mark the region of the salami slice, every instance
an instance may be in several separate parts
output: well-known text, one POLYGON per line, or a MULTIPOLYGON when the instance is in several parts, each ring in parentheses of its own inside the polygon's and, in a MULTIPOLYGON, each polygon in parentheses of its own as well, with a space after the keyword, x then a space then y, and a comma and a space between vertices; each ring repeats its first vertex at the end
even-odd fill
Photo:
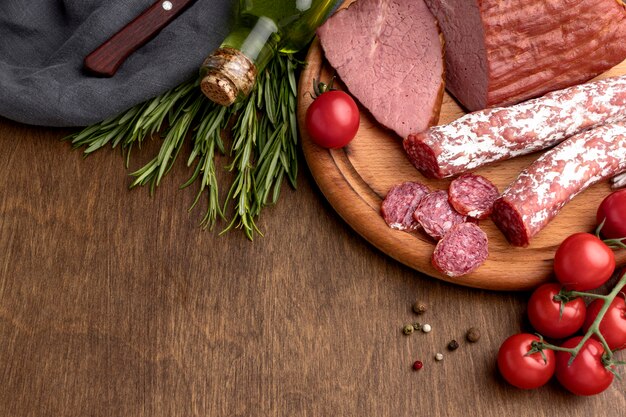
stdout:
POLYGON ((416 182, 406 182, 395 186, 390 189, 382 203, 381 209, 381 213, 388 226, 394 229, 410 231, 417 230, 420 226, 413 214, 423 197, 430 192, 427 186, 416 182))
POLYGON ((442 178, 452 176, 475 169, 486 164, 511 158, 554 146, 568 137, 594 127, 626 119, 626 76, 620 76, 556 91, 539 98, 509 107, 488 109, 469 114, 447 125, 435 126, 423 132, 408 136, 404 141, 404 147, 412 164, 426 176, 432 178, 442 178))
POLYGON ((466 222, 466 217, 455 211, 448 201, 448 193, 444 190, 437 190, 423 197, 414 214, 413 215, 428 235, 437 240, 441 239, 454 225, 466 222))
POLYGON ((459 213, 475 219, 483 219, 489 216, 493 208, 493 204, 500 194, 496 186, 486 178, 482 176, 474 174, 464 174, 451 182, 449 189, 449 201, 453 208, 459 213))
POLYGON ((450 277, 456 277, 471 273, 484 263, 488 256, 488 240, 486 234, 475 223, 463 223, 454 226, 437 244, 433 253, 431 261, 435 268, 450 277))
POLYGON ((531 239, 535 235, 555 217, 563 206, 578 194, 591 185, 626 171, 626 121, 599 127, 574 136, 548 151, 521 173, 494 204, 492 219, 512 244, 518 246, 527 246, 531 239))

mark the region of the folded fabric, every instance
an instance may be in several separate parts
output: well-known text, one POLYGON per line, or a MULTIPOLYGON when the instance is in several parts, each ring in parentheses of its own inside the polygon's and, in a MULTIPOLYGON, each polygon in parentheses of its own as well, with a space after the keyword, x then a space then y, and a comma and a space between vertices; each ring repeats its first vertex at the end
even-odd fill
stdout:
POLYGON ((227 33, 233 0, 198 0, 166 27, 152 40, 129 57, 112 78, 100 78, 88 75, 83 70, 83 58, 150 6, 155 0, 1 0, 0 5, 0 116, 27 124, 51 126, 85 126, 112 116, 178 85, 196 74, 204 58, 221 43, 227 33))

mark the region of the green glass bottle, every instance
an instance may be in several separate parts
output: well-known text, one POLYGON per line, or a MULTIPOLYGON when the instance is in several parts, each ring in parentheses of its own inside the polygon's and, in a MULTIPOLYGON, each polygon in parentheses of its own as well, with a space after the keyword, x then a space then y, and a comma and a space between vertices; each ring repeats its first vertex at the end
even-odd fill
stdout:
POLYGON ((329 16, 342 0, 236 0, 234 28, 220 46, 206 58, 201 68, 201 88, 204 94, 216 103, 227 106, 247 96, 253 88, 257 75, 278 51, 285 52, 296 52, 306 45, 314 35, 315 31, 329 16))

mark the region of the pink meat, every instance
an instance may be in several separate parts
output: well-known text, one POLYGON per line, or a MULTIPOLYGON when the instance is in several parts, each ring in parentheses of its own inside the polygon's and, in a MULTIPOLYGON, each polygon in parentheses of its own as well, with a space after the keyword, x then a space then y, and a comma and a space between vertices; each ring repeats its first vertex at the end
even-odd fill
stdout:
POLYGON ((493 204, 500 195, 499 191, 495 185, 485 177, 470 173, 461 176, 452 181, 449 187, 449 201, 453 208, 459 213, 475 219, 484 219, 489 216, 493 208, 493 204))
POLYGON ((417 230, 420 226, 418 222, 414 219, 413 214, 423 197, 430 192, 427 186, 416 182, 406 182, 395 186, 390 189, 382 203, 381 210, 381 214, 388 225, 393 229, 411 231, 417 230))
POLYGON ((433 265, 436 269, 450 277, 456 277, 468 274, 474 271, 485 262, 488 256, 488 240, 486 235, 475 223, 463 223, 455 226, 437 243, 431 259, 433 265))
POLYGON ((570 136, 594 127, 626 119, 626 75, 577 86, 550 93, 543 97, 506 108, 498 108, 476 112, 464 116, 449 124, 432 127, 424 132, 412 135, 404 140, 404 147, 411 162, 427 177, 436 178, 448 177, 472 170, 484 165, 526 154, 553 146, 570 136))
POLYGON ((626 59, 626 11, 623 4, 615 0, 534 0, 514 1, 492 0, 425 0, 438 20, 445 39, 446 82, 448 90, 471 112, 489 107, 509 105, 553 91, 587 81, 626 59))
POLYGON ((544 154, 530 166, 522 172, 495 203, 491 217, 510 242, 517 246, 527 246, 532 238, 555 217, 564 205, 589 186, 626 171, 626 121, 606 125, 575 135, 544 154))
POLYGON ((448 193, 444 190, 440 190, 431 193, 423 197, 414 214, 413 215, 428 235, 437 240, 441 239, 454 225, 462 223, 466 221, 466 217, 456 212, 448 202, 448 193))
POLYGON ((341 10, 331 17, 317 32, 327 59, 350 91, 382 125, 394 131, 403 138, 412 133, 422 131, 437 122, 443 96, 443 48, 436 20, 422 0, 359 0, 346 9, 341 10))

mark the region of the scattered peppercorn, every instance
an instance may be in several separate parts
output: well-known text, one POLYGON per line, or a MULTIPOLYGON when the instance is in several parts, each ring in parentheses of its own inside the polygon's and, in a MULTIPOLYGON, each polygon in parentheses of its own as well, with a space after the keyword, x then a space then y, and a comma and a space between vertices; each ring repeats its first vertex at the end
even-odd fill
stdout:
POLYGON ((416 314, 420 315, 426 312, 427 310, 427 309, 426 305, 421 302, 417 301, 413 306, 413 310, 416 314))
POLYGON ((414 330, 417 331, 421 330, 422 328, 422 324, 417 322, 413 323, 414 330))
POLYGON ((457 341, 455 340, 451 340, 447 346, 447 347, 449 351, 453 351, 457 349, 458 349, 459 345, 457 341))
POLYGON ((473 343, 477 342, 480 338, 480 332, 477 328, 473 327, 472 327, 467 331, 466 335, 466 339, 470 342, 473 343))
POLYGON ((421 329, 424 333, 428 333, 432 330, 431 325, 427 324, 424 324, 421 329))
POLYGON ((403 327, 403 332, 405 335, 409 335, 413 333, 414 329, 413 325, 409 324, 408 324, 403 327))
POLYGON ((435 358, 436 361, 442 361, 443 359, 443 354, 441 353, 436 353, 435 358))
POLYGON ((418 360, 413 363, 413 369, 417 371, 423 368, 423 362, 418 360))

